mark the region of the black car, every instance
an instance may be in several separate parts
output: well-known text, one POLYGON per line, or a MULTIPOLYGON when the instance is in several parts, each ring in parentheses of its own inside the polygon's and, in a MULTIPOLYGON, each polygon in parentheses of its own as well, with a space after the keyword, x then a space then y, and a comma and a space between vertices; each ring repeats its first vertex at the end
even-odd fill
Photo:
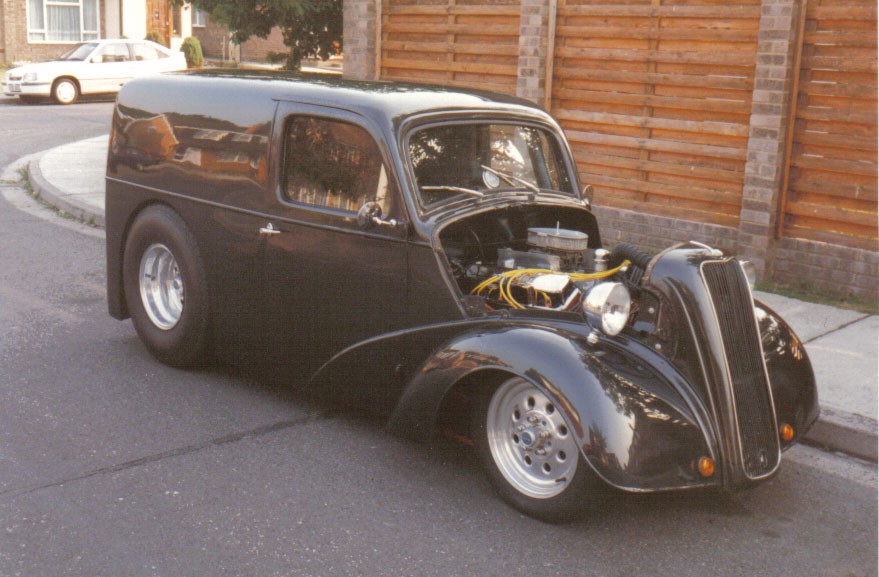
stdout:
POLYGON ((261 366, 266 374, 300 385, 328 400, 385 412, 392 430, 416 436, 432 435, 439 423, 463 422, 499 494, 518 509, 541 519, 560 519, 584 512, 603 485, 638 492, 717 486, 733 490, 767 479, 778 470, 782 452, 803 436, 819 415, 814 376, 802 343, 775 312, 753 299, 748 264, 695 241, 651 255, 625 243, 606 250, 563 133, 551 117, 529 102, 502 95, 436 87, 303 76, 217 71, 173 74, 136 80, 124 85, 115 107, 108 162, 106 208, 109 312, 117 319, 131 318, 142 341, 160 361, 179 367, 196 367, 208 358, 261 366))

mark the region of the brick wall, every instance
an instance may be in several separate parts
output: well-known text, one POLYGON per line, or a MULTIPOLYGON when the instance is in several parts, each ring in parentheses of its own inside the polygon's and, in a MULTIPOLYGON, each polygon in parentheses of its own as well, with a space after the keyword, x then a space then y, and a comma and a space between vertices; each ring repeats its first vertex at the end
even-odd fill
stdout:
MULTIPOLYGON (((0 15, 0 62, 9 65, 19 63, 47 61, 58 57, 71 50, 75 43, 29 43, 27 33, 27 23, 26 2, 22 0, 0 0, 2 11, 0 15)), ((100 31, 106 30, 104 3, 101 1, 100 24, 100 31)))
POLYGON ((349 78, 358 79, 374 79, 376 74, 376 17, 374 0, 343 0, 343 43, 345 58, 344 75, 349 78))
POLYGON ((269 52, 286 53, 288 50, 283 41, 283 34, 279 28, 274 28, 266 39, 253 37, 239 46, 234 44, 229 41, 228 29, 212 22, 207 15, 205 27, 192 27, 193 36, 199 39, 205 58, 262 62, 267 61, 269 52))
POLYGON ((0 0, 0 5, 3 9, 2 24, 3 30, 1 35, 3 52, 0 56, 5 64, 43 61, 58 57, 70 49, 71 44, 32 44, 27 41, 27 24, 26 3, 20 0, 0 0))

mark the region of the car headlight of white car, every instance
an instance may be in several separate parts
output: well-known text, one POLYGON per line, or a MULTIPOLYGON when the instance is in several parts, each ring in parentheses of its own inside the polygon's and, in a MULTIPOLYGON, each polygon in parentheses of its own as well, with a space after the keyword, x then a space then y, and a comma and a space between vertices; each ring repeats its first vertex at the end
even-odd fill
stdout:
POLYGON ((27 72, 23 75, 22 80, 25 82, 36 82, 38 79, 38 73, 36 72, 27 72))

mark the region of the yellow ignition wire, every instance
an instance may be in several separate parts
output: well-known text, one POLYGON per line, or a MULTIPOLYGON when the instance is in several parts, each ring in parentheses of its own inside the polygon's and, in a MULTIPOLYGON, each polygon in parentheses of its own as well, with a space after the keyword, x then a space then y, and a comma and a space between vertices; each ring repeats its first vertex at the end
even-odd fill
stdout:
MULTIPOLYGON (((515 279, 524 275, 555 274, 567 274, 545 269, 517 269, 498 274, 485 280, 471 290, 471 294, 480 295, 487 288, 496 284, 501 300, 506 302, 514 308, 522 309, 526 308, 512 297, 511 288, 515 279)), ((620 265, 610 270, 592 273, 567 273, 568 277, 574 281, 598 280, 612 276, 631 263, 627 260, 620 265)), ((543 293, 544 300, 551 302, 549 296, 543 293)))

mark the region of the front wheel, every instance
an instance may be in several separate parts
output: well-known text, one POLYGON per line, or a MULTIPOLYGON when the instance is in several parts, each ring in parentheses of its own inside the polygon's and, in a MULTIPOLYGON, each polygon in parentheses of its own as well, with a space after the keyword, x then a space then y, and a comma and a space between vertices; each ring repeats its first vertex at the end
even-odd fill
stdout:
POLYGON ((52 87, 52 99, 58 104, 65 105, 74 103, 79 98, 79 88, 76 82, 69 78, 62 78, 55 81, 52 87))
POLYGON ((198 366, 203 360, 208 342, 209 306, 205 271, 195 239, 180 216, 167 206, 153 206, 144 210, 136 219, 127 238, 123 260, 123 276, 125 295, 134 325, 141 339, 156 358, 169 365, 183 368, 198 366))
POLYGON ((564 418, 553 402, 543 392, 522 378, 514 377, 504 381, 495 388, 487 387, 481 391, 473 415, 471 429, 476 447, 487 469, 490 480, 497 493, 507 502, 527 515, 549 522, 565 521, 582 515, 589 501, 601 484, 586 462, 581 458, 577 441, 564 418))

